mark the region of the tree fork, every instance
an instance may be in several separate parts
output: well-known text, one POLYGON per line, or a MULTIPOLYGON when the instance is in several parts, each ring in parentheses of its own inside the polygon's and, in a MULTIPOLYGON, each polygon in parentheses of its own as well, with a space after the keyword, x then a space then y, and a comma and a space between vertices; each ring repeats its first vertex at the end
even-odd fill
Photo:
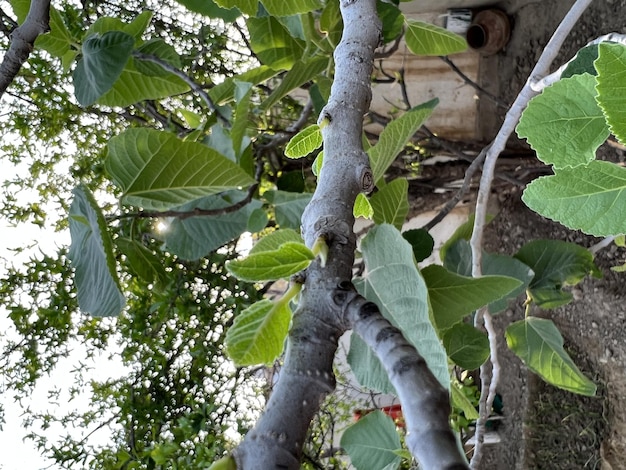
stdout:
POLYGON ((289 335, 285 362, 278 382, 263 414, 255 427, 233 453, 238 469, 273 469, 298 470, 303 444, 311 421, 323 400, 336 387, 332 367, 340 335, 353 326, 379 356, 406 406, 410 433, 407 440, 411 451, 427 469, 457 470, 468 468, 448 424, 450 408, 448 394, 429 371, 423 358, 381 314, 376 306, 359 295, 352 286, 352 269, 356 244, 353 207, 357 194, 373 190, 373 179, 368 157, 362 146, 363 116, 368 110, 371 99, 371 78, 376 48, 380 45, 381 27, 377 14, 375 0, 341 0, 340 6, 344 24, 343 36, 335 51, 335 76, 329 100, 318 119, 324 139, 324 161, 316 190, 302 217, 302 232, 306 244, 310 247, 321 237, 328 244, 328 256, 324 267, 317 259, 306 270, 304 286, 289 335), (411 397, 417 389, 423 392, 421 396, 411 397))

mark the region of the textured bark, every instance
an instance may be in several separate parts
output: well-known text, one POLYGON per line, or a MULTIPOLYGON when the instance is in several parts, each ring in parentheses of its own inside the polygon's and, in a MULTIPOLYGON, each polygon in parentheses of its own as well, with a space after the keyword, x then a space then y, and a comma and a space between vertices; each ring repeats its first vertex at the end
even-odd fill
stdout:
POLYGON ((0 98, 17 75, 23 63, 25 63, 33 49, 34 43, 38 36, 49 31, 49 22, 50 0, 32 0, 29 12, 23 24, 14 30, 11 35, 11 45, 9 49, 6 53, 3 61, 0 65, 0 98))
POLYGON ((363 116, 368 110, 371 98, 370 80, 373 66, 375 48, 379 45, 381 32, 375 0, 341 0, 340 5, 344 23, 343 37, 335 52, 335 77, 328 104, 322 111, 319 119, 324 139, 324 162, 317 188, 302 217, 302 233, 309 248, 321 237, 326 241, 329 251, 325 267, 316 259, 306 271, 304 286, 290 332, 285 362, 265 412, 234 453, 238 469, 299 469, 303 445, 311 420, 325 397, 335 389, 332 367, 339 337, 354 324, 356 330, 377 353, 387 369, 403 403, 410 432, 407 439, 410 449, 426 469, 462 469, 467 468, 448 424, 450 407, 448 394, 429 371, 423 358, 381 314, 377 307, 360 296, 351 285, 356 239, 354 232, 353 204, 358 193, 371 191, 373 184, 368 156, 363 150, 361 141, 363 116))

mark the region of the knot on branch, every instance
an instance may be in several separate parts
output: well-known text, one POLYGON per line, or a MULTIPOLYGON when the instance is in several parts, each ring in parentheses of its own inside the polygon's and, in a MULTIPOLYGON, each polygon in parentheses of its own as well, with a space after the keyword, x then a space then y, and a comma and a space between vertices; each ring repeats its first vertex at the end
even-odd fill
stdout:
POLYGON ((343 308, 346 303, 351 295, 357 294, 352 283, 349 281, 341 281, 333 292, 332 297, 333 302, 338 308, 343 308))
POLYGON ((344 221, 339 219, 333 215, 325 215, 327 216, 322 216, 317 219, 313 226, 316 238, 324 238, 329 246, 334 243, 343 244, 348 243, 350 235, 352 232, 351 227, 344 221))
POLYGON ((359 182, 360 186, 362 192, 366 193, 370 193, 374 188, 374 181, 373 174, 369 165, 360 165, 357 169, 357 178, 359 182))

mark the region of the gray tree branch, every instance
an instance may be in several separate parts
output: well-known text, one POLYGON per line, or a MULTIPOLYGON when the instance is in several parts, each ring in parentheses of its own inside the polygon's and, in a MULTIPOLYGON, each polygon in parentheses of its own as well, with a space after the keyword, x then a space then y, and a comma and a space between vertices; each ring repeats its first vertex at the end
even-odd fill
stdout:
POLYGON ((49 31, 50 9, 50 0, 32 0, 29 11, 23 24, 17 27, 11 34, 11 44, 0 67, 0 98, 17 75, 22 66, 27 60, 34 47, 35 40, 41 35, 49 31))
POLYGON ((371 97, 370 78, 373 69, 374 51, 380 40, 380 26, 374 0, 341 0, 341 10, 344 21, 344 34, 335 52, 336 71, 329 101, 319 117, 323 128, 325 158, 318 186, 302 218, 302 233, 309 248, 321 237, 328 244, 328 257, 325 267, 315 260, 307 270, 304 285, 298 307, 294 314, 283 368, 265 411, 253 430, 248 433, 241 444, 233 453, 238 469, 259 469, 282 468, 286 470, 299 470, 303 444, 311 421, 322 401, 336 387, 332 368, 339 337, 347 329, 342 319, 342 310, 335 300, 337 292, 344 292, 339 286, 351 286, 352 270, 356 240, 353 230, 353 205, 358 192, 371 190, 374 185, 367 155, 363 151, 361 141, 363 115, 368 109, 371 97))
POLYGON ((363 151, 361 140, 363 119, 371 100, 370 80, 376 48, 380 40, 380 24, 377 16, 375 0, 341 0, 340 5, 344 23, 343 37, 334 54, 336 69, 329 102, 320 114, 318 122, 322 128, 325 157, 317 188, 302 217, 302 233, 309 248, 320 238, 326 241, 329 253, 325 265, 315 260, 306 271, 304 285, 290 332, 285 362, 264 414, 234 453, 238 469, 272 468, 298 469, 304 440, 311 420, 325 396, 334 390, 335 384, 332 368, 339 337, 351 326, 376 352, 386 368, 403 404, 409 429, 407 442, 411 451, 426 469, 457 470, 468 468, 449 426, 449 396, 429 370, 424 360, 406 340, 380 313, 377 307, 356 293, 351 281, 355 247, 353 207, 356 196, 361 192, 370 192, 373 186, 372 175, 367 155, 363 151))
MULTIPOLYGON (((531 87, 548 74, 549 68, 556 57, 566 38, 582 14, 593 0, 577 0, 558 26, 532 71, 527 81, 509 110, 499 131, 487 151, 479 188, 473 231, 470 243, 472 251, 472 276, 479 277, 483 274, 481 269, 483 236, 487 211, 487 205, 498 157, 503 150, 509 137, 512 133, 529 101, 537 93, 531 87)), ((487 310, 483 309, 477 314, 476 323, 483 323, 488 332, 490 342, 491 356, 490 360, 494 370, 493 377, 489 381, 489 375, 484 364, 481 368, 481 381, 483 381, 479 406, 479 418, 476 429, 476 447, 471 464, 471 469, 478 469, 482 458, 482 452, 486 422, 495 396, 499 367, 495 345, 496 341, 496 334, 491 324, 491 319, 487 310)))
POLYGON ((397 393, 401 403, 407 431, 406 443, 412 455, 416 457, 422 468, 429 470, 463 470, 468 468, 465 458, 449 425, 449 417, 451 412, 449 395, 429 369, 424 359, 404 337, 401 332, 384 317, 376 305, 355 293, 353 299, 347 301, 345 309, 347 322, 354 325, 354 331, 370 346, 382 363, 397 393))

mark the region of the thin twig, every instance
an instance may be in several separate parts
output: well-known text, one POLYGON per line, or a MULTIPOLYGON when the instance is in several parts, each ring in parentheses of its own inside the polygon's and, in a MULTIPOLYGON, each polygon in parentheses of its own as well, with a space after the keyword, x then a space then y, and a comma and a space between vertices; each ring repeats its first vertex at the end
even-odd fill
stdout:
POLYGON ((403 39, 404 35, 402 32, 394 41, 391 47, 388 49, 376 50, 374 58, 377 59, 382 59, 387 58, 394 54, 398 49, 402 39, 403 39))
POLYGON ((441 60, 445 62, 465 83, 469 85, 496 104, 499 108, 500 107, 507 110, 508 106, 500 101, 496 96, 486 90, 471 79, 455 65, 453 61, 446 56, 439 56, 441 60))
MULTIPOLYGON (((560 80, 562 74, 572 61, 576 60, 577 54, 575 56, 552 73, 535 82, 531 82, 530 86, 534 91, 538 92, 560 80)), ((605 42, 611 42, 626 45, 626 35, 615 33, 611 33, 599 37, 587 43, 584 47, 595 45, 605 42)))
POLYGON ((473 177, 476 171, 481 167, 489 147, 485 147, 476 158, 475 158, 467 169, 461 186, 455 194, 438 213, 435 217, 434 217, 426 224, 422 228, 430 230, 441 221, 453 210, 470 188, 473 177))
POLYGON ((231 124, 229 120, 224 116, 220 110, 215 104, 206 91, 190 77, 180 70, 158 57, 153 55, 140 53, 135 51, 133 55, 136 59, 149 61, 157 64, 165 70, 177 76, 190 86, 191 89, 200 96, 207 105, 209 109, 213 112, 224 127, 229 128, 231 124))
MULTIPOLYGON (((557 28, 541 55, 531 73, 529 78, 506 115, 504 122, 487 152, 484 165, 479 189, 473 231, 470 243, 472 251, 472 275, 479 278, 482 274, 482 252, 484 229, 486 221, 487 205, 498 157, 505 147, 507 141, 529 101, 536 93, 531 87, 531 83, 536 83, 548 73, 550 66, 556 57, 566 38, 582 14, 593 0, 577 0, 557 28)), ((495 395, 496 383, 497 376, 493 376, 487 397, 481 394, 479 405, 479 417, 476 428, 476 446, 470 468, 478 470, 482 458, 485 426, 495 395)), ((481 311, 476 316, 476 323, 483 322, 486 329, 490 321, 489 312, 481 311)), ((497 353, 497 348, 491 347, 491 362, 494 369, 499 368, 497 353)), ((495 344, 495 332, 487 330, 489 335, 495 344)))
POLYGON ((609 236, 597 243, 588 248, 588 251, 594 255, 611 244, 615 239, 617 237, 613 236, 609 236))

